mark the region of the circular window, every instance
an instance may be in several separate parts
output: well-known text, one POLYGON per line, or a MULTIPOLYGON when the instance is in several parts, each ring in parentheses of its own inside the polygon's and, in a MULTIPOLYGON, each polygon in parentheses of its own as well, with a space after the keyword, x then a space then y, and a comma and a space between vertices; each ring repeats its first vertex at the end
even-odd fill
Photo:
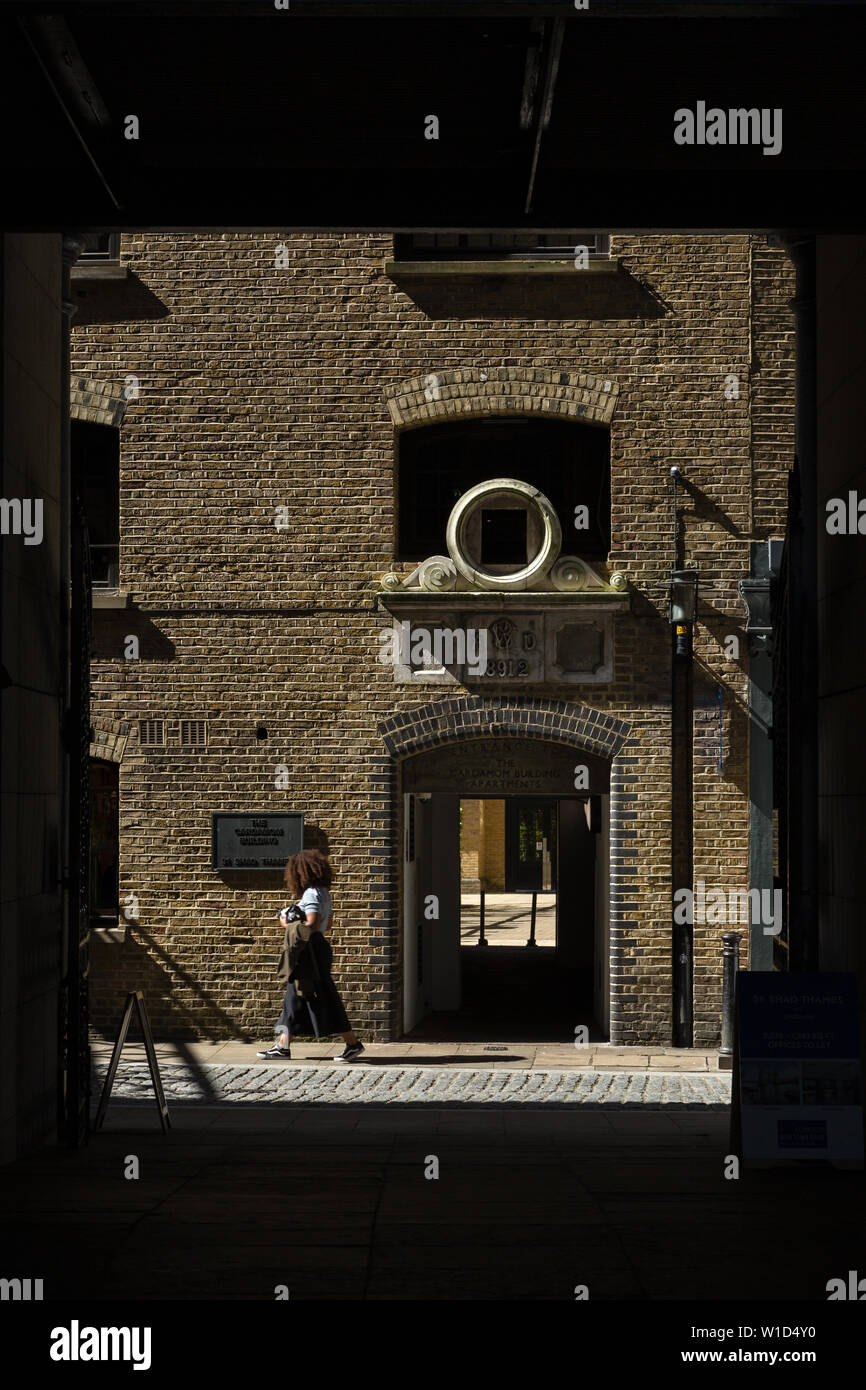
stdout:
POLYGON ((474 586, 490 590, 523 591, 544 576, 558 557, 562 540, 560 523, 551 503, 538 489, 518 480, 505 478, 487 481, 468 490, 455 505, 448 520, 446 538, 448 551, 459 573, 474 586))

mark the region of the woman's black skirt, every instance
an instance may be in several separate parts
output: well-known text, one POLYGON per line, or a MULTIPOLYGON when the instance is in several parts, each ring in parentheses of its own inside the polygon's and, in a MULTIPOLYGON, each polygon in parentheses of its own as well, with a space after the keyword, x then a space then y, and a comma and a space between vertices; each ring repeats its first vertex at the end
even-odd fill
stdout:
POLYGON ((299 996, 293 982, 288 982, 281 1014, 274 1030, 275 1036, 287 1031, 290 1035, 311 1035, 317 1038, 349 1032, 350 1026, 340 995, 331 977, 332 953, 328 940, 319 930, 311 936, 310 947, 313 951, 320 978, 314 998, 299 996))

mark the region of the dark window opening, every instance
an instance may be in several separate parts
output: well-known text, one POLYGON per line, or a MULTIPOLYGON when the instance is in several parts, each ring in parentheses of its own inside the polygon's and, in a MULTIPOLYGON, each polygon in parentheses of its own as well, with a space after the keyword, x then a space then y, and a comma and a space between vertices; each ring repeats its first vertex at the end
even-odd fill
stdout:
POLYGON ((497 259, 521 259, 526 260, 549 259, 573 260, 577 247, 587 247, 590 257, 609 256, 609 236, 605 234, 567 230, 553 233, 521 232, 502 232, 470 233, 438 232, 399 234, 394 237, 394 257, 396 261, 453 259, 458 260, 497 259))
POLYGON ((499 509, 495 510, 482 510, 481 521, 481 565, 525 565, 527 561, 527 512, 514 509, 499 509))
MULTIPOLYGON (((398 437, 398 530, 396 560, 418 561, 434 554, 446 554, 446 526, 454 505, 469 488, 494 478, 515 478, 539 489, 550 501, 561 523, 563 554, 575 553, 588 559, 605 559, 610 547, 609 433, 606 428, 573 422, 545 420, 516 415, 454 422, 448 421, 403 431, 398 437), (587 507, 588 527, 575 529, 576 508, 587 507)), ((509 516, 509 510, 491 511, 490 515, 509 516)), ((516 562, 511 555, 503 563, 516 562)))
POLYGON ((80 262, 95 263, 93 262, 119 263, 120 257, 120 233, 99 232, 83 234, 79 239, 83 242, 83 248, 78 258, 80 262))
POLYGON ((93 588, 117 588, 119 580, 118 570, 119 554, 119 429, 85 421, 73 420, 71 424, 73 487, 84 507, 90 544, 93 588))
POLYGON ((119 768, 117 764, 93 760, 90 764, 90 804, 91 808, 89 893, 91 921, 100 925, 116 924, 118 919, 119 849, 119 768))

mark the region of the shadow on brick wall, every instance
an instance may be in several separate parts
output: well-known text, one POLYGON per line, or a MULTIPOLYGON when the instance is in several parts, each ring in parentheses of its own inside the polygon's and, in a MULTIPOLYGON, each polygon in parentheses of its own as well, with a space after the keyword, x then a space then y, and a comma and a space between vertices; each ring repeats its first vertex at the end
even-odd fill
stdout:
POLYGON ((175 645, 148 616, 144 611, 135 607, 121 609, 96 609, 93 613, 91 654, 94 659, 122 659, 125 654, 125 644, 127 636, 134 635, 139 639, 139 659, 170 660, 176 656, 175 645))
POLYGON ((139 990, 143 992, 155 1039, 176 1038, 223 1041, 228 1037, 250 1042, 253 1036, 240 1027, 237 1019, 220 1007, 213 995, 171 957, 154 935, 136 923, 133 934, 121 945, 95 942, 92 949, 91 1020, 94 1030, 107 1039, 116 1037, 128 991, 139 990), (196 999, 193 1007, 176 993, 181 985, 196 999))
POLYGON ((571 275, 534 273, 525 277, 513 274, 449 276, 443 272, 427 278, 407 270, 394 278, 399 289, 431 319, 483 320, 488 319, 561 320, 648 320, 665 316, 671 311, 658 294, 621 267, 616 275, 596 276, 576 270, 571 275))
POLYGON ((123 322, 141 320, 156 320, 169 316, 171 310, 134 274, 130 272, 126 279, 101 281, 73 282, 72 297, 77 308, 73 321, 75 328, 89 325, 106 324, 113 325, 123 322))

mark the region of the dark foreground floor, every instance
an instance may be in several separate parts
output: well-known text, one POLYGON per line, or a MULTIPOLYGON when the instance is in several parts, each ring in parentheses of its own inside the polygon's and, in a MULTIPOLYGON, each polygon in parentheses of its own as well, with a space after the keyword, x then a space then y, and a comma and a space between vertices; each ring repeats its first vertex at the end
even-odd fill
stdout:
POLYGON ((623 1112, 587 1106, 562 1109, 366 1106, 173 1108, 171 1134, 160 1134, 155 1110, 114 1104, 102 1131, 81 1151, 52 1150, 0 1172, 5 1272, 45 1278, 45 1299, 273 1299, 275 1285, 288 1284, 291 1299, 573 1300, 575 1285, 587 1284, 591 1300, 786 1299, 826 1301, 826 1280, 864 1266, 863 1174, 812 1166, 748 1172, 736 1182, 723 1178, 728 1119, 725 1110, 623 1112), (137 1181, 123 1176, 133 1154, 141 1167, 137 1181), (439 1161, 439 1179, 424 1178, 432 1155, 439 1161))

